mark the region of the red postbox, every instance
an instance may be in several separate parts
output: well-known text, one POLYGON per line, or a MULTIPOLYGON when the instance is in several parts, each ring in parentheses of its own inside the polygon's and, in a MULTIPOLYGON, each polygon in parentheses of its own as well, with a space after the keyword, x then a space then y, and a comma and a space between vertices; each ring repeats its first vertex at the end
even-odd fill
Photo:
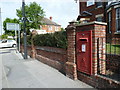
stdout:
POLYGON ((77 42, 76 47, 77 61, 77 70, 84 73, 91 75, 92 75, 92 31, 91 30, 89 31, 83 31, 77 32, 76 37, 76 44, 77 42))

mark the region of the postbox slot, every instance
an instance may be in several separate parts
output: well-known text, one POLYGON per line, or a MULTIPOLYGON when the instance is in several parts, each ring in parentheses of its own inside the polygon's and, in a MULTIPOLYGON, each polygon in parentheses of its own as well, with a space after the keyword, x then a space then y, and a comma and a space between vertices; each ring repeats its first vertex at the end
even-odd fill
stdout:
POLYGON ((80 41, 88 41, 85 39, 80 39, 80 41))
POLYGON ((87 42, 88 42, 88 38, 80 38, 80 41, 87 42))

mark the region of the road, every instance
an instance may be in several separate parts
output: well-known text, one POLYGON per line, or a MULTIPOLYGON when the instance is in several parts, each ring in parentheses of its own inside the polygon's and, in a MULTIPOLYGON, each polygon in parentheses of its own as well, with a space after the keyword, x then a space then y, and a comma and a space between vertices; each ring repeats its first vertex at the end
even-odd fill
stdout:
POLYGON ((30 58, 26 60, 24 60, 20 53, 16 53, 15 49, 13 48, 7 48, 3 49, 0 49, 0 57, 2 57, 2 75, 2 88, 94 88, 78 80, 75 81, 69 78, 62 74, 57 70, 36 60, 30 58))

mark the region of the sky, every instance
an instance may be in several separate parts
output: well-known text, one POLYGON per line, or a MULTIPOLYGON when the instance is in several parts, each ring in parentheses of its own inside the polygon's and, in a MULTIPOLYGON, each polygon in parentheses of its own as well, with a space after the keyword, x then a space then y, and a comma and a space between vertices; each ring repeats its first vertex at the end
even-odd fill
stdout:
MULTIPOLYGON (((68 22, 69 22, 73 20, 77 20, 76 19, 79 14, 79 3, 77 3, 73 0, 25 0, 25 4, 29 5, 30 2, 34 2, 34 1, 40 5, 44 10, 46 15, 45 17, 49 18, 51 15, 53 18, 52 20, 57 23, 61 25, 61 27, 65 28, 66 26, 67 28, 68 22)), ((19 18, 16 15, 16 9, 20 9, 18 8, 22 7, 22 0, 0 0, 0 4, 1 12, 2 22, 7 18, 11 18, 11 19, 15 18, 19 18)), ((0 33, 1 35, 1 30, 0 33)), ((3 34, 3 31, 2 32, 3 34)))

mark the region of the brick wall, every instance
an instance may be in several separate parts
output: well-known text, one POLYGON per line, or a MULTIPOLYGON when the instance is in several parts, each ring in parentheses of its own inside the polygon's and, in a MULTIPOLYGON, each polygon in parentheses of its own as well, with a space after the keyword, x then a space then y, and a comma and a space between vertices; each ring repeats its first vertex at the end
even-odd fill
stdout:
POLYGON ((67 58, 66 55, 66 50, 58 48, 50 47, 37 47, 36 50, 37 53, 36 58, 42 62, 51 66, 55 68, 63 73, 65 73, 65 63, 67 59, 65 58, 67 58))
POLYGON ((107 78, 103 76, 98 75, 94 75, 90 76, 80 72, 77 72, 78 76, 78 78, 79 80, 84 82, 96 88, 100 88, 98 89, 103 88, 120 88, 120 82, 113 80, 109 78, 107 78))

